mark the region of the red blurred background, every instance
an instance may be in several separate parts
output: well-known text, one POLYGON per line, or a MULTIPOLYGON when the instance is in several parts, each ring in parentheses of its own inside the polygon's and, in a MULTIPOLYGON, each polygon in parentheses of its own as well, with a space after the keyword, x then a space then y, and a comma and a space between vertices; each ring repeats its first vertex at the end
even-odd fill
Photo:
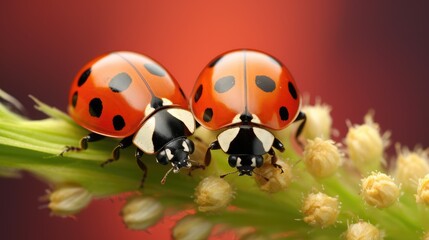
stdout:
MULTIPOLYGON (((194 81, 203 67, 215 56, 227 50, 238 48, 252 48, 268 52, 283 62, 293 74, 301 91, 310 94, 313 98, 319 96, 333 107, 334 125, 344 137, 346 130, 345 120, 349 119, 355 123, 361 123, 364 115, 371 108, 376 110, 375 118, 384 130, 393 130, 393 142, 400 142, 411 147, 419 143, 428 148, 428 85, 429 27, 428 3, 423 1, 201 1, 100 1, 5 0, 0 2, 0 88, 18 98, 26 106, 30 116, 41 119, 42 115, 32 108, 33 103, 26 95, 31 94, 49 104, 65 110, 69 85, 75 74, 85 62, 102 53, 118 50, 129 50, 143 53, 162 63, 178 80, 187 94, 191 91, 194 81)), ((44 194, 47 185, 26 174, 23 180, 0 179, 1 200, 0 205, 2 239, 144 239, 168 239, 168 226, 159 226, 148 233, 128 231, 124 228, 118 215, 122 200, 103 200, 94 202, 75 219, 65 219, 50 217, 47 209, 39 209, 38 197, 44 194)))

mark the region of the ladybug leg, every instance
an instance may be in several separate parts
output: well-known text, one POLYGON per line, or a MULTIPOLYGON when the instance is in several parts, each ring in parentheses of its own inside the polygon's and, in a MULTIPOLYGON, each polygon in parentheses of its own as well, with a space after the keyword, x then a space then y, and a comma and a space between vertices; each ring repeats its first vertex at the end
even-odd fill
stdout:
POLYGON ((81 138, 80 142, 79 147, 73 146, 66 146, 64 150, 58 155, 63 156, 63 154, 72 151, 76 151, 76 152, 87 149, 88 147, 88 143, 91 142, 96 142, 106 137, 95 133, 89 133, 89 134, 81 138))
MULTIPOLYGON (((284 174, 284 172, 281 165, 280 165, 276 163, 277 161, 277 157, 274 150, 273 149, 272 147, 268 153, 270 156, 271 154, 271 164, 275 167, 280 169, 282 174, 283 172, 284 174)), ((284 151, 284 148, 283 149, 284 151)))
POLYGON ((295 139, 300 146, 303 147, 303 142, 298 139, 302 132, 306 122, 306 116, 304 112, 300 112, 297 117, 294 121, 295 122, 299 121, 303 120, 302 121, 298 127, 295 137, 295 139))
POLYGON ((282 142, 276 138, 275 138, 272 146, 276 149, 281 152, 284 152, 285 150, 284 146, 282 142))
POLYGON ((128 147, 133 144, 132 143, 133 135, 131 136, 129 136, 121 140, 119 144, 113 149, 112 153, 112 157, 103 162, 100 166, 102 167, 106 166, 105 165, 118 160, 120 156, 120 150, 128 147))
POLYGON ((143 188, 145 180, 147 176, 147 167, 141 159, 144 153, 143 151, 137 148, 135 153, 135 157, 138 165, 141 170, 142 170, 143 174, 143 176, 140 183, 140 188, 143 188))
POLYGON ((220 145, 218 141, 217 140, 213 142, 209 145, 209 147, 206 152, 205 157, 205 166, 208 166, 210 164, 211 160, 211 150, 215 150, 220 149, 220 145))

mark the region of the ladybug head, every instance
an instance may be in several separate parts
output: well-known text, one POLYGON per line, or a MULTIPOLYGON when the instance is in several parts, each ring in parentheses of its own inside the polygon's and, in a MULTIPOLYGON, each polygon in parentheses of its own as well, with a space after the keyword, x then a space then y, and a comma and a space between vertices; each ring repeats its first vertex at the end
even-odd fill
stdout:
POLYGON ((263 163, 263 157, 260 155, 251 155, 247 154, 245 155, 230 155, 228 159, 228 162, 231 167, 236 167, 239 173, 239 176, 245 175, 252 176, 253 171, 255 167, 261 167, 263 163))
POLYGON ((171 170, 175 173, 179 172, 180 169, 184 167, 189 168, 192 166, 189 160, 189 155, 193 153, 194 149, 194 145, 193 142, 186 138, 176 138, 165 145, 158 153, 156 157, 157 162, 161 164, 166 165, 170 163, 172 166, 171 170))

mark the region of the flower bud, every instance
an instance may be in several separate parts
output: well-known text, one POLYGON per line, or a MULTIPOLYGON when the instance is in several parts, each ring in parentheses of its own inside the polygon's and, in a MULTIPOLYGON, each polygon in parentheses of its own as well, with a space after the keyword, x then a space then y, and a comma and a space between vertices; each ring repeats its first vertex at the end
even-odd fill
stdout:
POLYGON ((208 238, 211 232, 213 225, 212 223, 202 218, 191 215, 188 215, 177 222, 176 226, 172 229, 172 235, 173 239, 178 240, 202 240, 208 238))
POLYGON ((314 106, 306 105, 302 107, 302 112, 304 112, 306 116, 306 123, 304 127, 302 132, 302 136, 306 139, 314 139, 317 137, 324 139, 328 139, 330 138, 332 123, 332 118, 330 114, 331 107, 325 104, 321 104, 320 101, 316 101, 316 103, 314 106))
POLYGON ((423 203, 429 206, 429 174, 426 175, 426 176, 421 179, 419 179, 417 188, 416 201, 418 203, 423 203))
POLYGON ((271 193, 275 193, 285 189, 289 186, 292 181, 293 177, 292 170, 291 166, 287 163, 280 160, 276 163, 281 166, 282 170, 272 165, 271 162, 266 160, 262 166, 254 171, 257 172, 253 175, 257 184, 261 190, 271 193), (283 169, 283 174, 282 172, 283 169))
POLYGON ((382 136, 379 129, 378 124, 374 123, 372 118, 374 114, 368 113, 365 117, 365 124, 361 125, 350 126, 345 140, 349 157, 354 163, 361 171, 366 171, 375 170, 380 168, 381 163, 384 163, 383 152, 385 147, 388 145, 390 133, 386 133, 382 136))
POLYGON ((374 173, 366 178, 362 179, 361 188, 361 194, 366 203, 372 206, 379 208, 385 208, 390 206, 398 200, 400 193, 400 189, 398 185, 394 182, 393 178, 383 173, 374 173))
POLYGON ((50 203, 49 202, 48 206, 51 210, 53 215, 62 216, 62 217, 71 216, 78 213, 83 209, 91 202, 92 198, 91 193, 84 188, 74 185, 64 185, 59 187, 48 195, 50 203))
POLYGON ((401 183, 404 188, 410 190, 415 191, 419 179, 424 177, 427 174, 429 174, 429 162, 427 154, 427 151, 423 151, 422 149, 417 149, 411 152, 408 148, 401 148, 399 144, 396 144, 397 158, 396 162, 395 175, 396 179, 401 183))
POLYGON ((303 153, 303 160, 308 170, 313 176, 321 178, 323 177, 327 177, 335 173, 338 168, 341 164, 341 155, 338 148, 332 140, 324 140, 320 138, 316 138, 313 140, 308 140, 303 153))
POLYGON ((331 197, 323 193, 319 192, 320 193, 311 193, 305 198, 304 203, 302 209, 304 216, 304 221, 312 226, 326 227, 335 223, 337 219, 339 212, 339 202, 337 198, 331 197))
POLYGON ((195 201, 198 206, 198 210, 202 212, 211 212, 221 210, 227 207, 234 195, 233 189, 229 183, 225 179, 218 177, 210 176, 203 179, 198 185, 195 190, 195 201))
POLYGON ((352 224, 348 226, 348 229, 346 233, 346 239, 349 240, 380 240, 384 238, 384 234, 377 228, 373 225, 367 222, 357 222, 359 223, 352 224))
POLYGON ((160 202, 159 202, 153 198, 149 197, 143 197, 140 196, 129 199, 122 209, 121 214, 124 222, 127 228, 134 230, 144 230, 151 226, 155 224, 162 218, 163 214, 163 207, 160 202))

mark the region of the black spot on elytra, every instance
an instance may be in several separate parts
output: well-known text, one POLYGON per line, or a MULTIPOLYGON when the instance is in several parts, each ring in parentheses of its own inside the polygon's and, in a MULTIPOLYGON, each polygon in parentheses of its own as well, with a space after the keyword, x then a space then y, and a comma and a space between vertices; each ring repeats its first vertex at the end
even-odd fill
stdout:
POLYGON ((113 126, 116 131, 118 131, 122 130, 125 126, 125 122, 122 116, 120 115, 115 115, 112 120, 113 126))
POLYGON ((297 99, 297 93, 295 88, 293 84, 291 83, 293 82, 288 82, 288 88, 289 92, 294 99, 297 99))
POLYGON ((166 71, 161 67, 159 65, 150 63, 146 63, 145 65, 144 63, 144 66, 151 74, 162 77, 166 75, 166 71))
POLYGON ((216 65, 223 56, 220 56, 215 59, 210 63, 209 63, 208 67, 212 68, 213 67, 216 65))
POLYGON ((76 90, 72 96, 71 103, 72 103, 72 107, 75 108, 77 103, 78 97, 78 93, 76 90))
POLYGON ((127 73, 123 72, 116 75, 110 80, 109 84, 109 88, 114 92, 121 92, 127 89, 133 80, 131 78, 127 73))
POLYGON ((226 92, 232 88, 235 84, 235 78, 232 76, 226 76, 217 80, 214 87, 215 89, 218 93, 222 93, 226 92))
POLYGON ((276 86, 276 85, 275 81, 270 78, 270 77, 262 75, 259 75, 255 77, 255 82, 258 87, 259 88, 265 92, 271 92, 275 90, 276 86))
POLYGON ((100 98, 94 98, 90 101, 89 106, 89 112, 91 116, 99 118, 101 116, 103 108, 102 102, 100 98))
POLYGON ((86 82, 89 77, 91 73, 91 68, 89 68, 85 70, 81 75, 78 80, 78 87, 80 87, 86 82))
POLYGON ((203 119, 206 122, 210 122, 213 116, 213 112, 212 108, 206 108, 204 112, 203 119))
POLYGON ((202 94, 203 89, 203 85, 200 85, 197 89, 194 96, 194 101, 196 104, 199 100, 202 94))
POLYGON ((288 109, 284 106, 282 106, 281 108, 280 106, 279 113, 281 120, 285 121, 289 119, 289 114, 288 109))

